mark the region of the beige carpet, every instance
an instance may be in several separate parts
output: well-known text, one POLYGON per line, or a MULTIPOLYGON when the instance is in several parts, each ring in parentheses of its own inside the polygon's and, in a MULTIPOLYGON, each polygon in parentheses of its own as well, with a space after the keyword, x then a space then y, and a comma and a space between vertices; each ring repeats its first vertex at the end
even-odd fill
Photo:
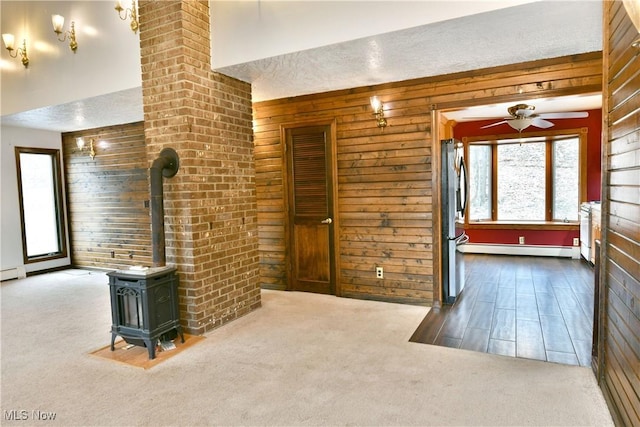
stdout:
POLYGON ((114 426, 283 425, 538 425, 607 426, 613 423, 590 369, 471 352, 408 342, 410 336, 427 312, 427 308, 309 294, 263 291, 263 308, 207 335, 205 340, 147 371, 104 361, 87 354, 110 339, 110 317, 108 281, 103 273, 80 274, 60 272, 1 284, 1 397, 2 425, 110 425, 114 426), (55 420, 44 423, 33 419, 34 411, 54 412, 55 420), (26 411, 27 421, 7 421, 11 411, 26 411))

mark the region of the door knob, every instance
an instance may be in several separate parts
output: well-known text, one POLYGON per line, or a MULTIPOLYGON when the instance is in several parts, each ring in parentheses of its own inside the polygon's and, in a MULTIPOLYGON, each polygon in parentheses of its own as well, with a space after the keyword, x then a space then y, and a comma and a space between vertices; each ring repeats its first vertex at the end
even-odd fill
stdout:
POLYGON ((321 221, 321 223, 326 224, 330 224, 332 223, 332 219, 330 218, 326 218, 326 219, 321 221))

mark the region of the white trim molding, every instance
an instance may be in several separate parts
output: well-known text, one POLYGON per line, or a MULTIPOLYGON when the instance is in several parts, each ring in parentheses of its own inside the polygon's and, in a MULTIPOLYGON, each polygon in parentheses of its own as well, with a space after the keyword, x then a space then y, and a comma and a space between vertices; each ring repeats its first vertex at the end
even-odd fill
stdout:
POLYGON ((491 254, 510 255, 548 256, 551 257, 563 257, 575 259, 580 259, 580 246, 555 246, 533 245, 519 245, 497 244, 465 244, 457 247, 459 251, 465 253, 491 254))
POLYGON ((22 279, 26 277, 26 271, 24 266, 17 266, 19 267, 11 268, 0 271, 0 281, 15 279, 22 279))

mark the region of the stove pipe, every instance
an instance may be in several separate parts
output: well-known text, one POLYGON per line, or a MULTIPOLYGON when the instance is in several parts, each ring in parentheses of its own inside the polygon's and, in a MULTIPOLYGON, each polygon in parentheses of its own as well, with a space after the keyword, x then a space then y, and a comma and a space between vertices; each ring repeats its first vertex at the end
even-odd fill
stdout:
POLYGON ((164 218, 163 199, 163 177, 170 178, 176 174, 179 168, 179 157, 175 150, 169 148, 165 148, 160 152, 160 156, 154 160, 150 169, 151 216, 152 248, 152 267, 162 267, 166 265, 165 244, 164 218))

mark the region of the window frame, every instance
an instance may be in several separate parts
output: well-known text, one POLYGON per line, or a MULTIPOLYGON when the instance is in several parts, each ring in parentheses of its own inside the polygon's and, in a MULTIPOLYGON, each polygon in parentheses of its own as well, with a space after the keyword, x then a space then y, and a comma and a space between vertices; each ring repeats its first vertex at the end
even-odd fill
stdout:
POLYGON ((550 228, 562 228, 579 224, 579 219, 566 221, 553 218, 553 158, 553 141, 566 138, 577 137, 579 146, 579 204, 585 202, 587 197, 587 143, 588 128, 564 129, 560 130, 528 132, 524 134, 520 133, 514 133, 467 137, 462 137, 465 153, 465 158, 469 158, 469 146, 474 145, 491 145, 491 219, 469 220, 469 205, 465 214, 465 226, 471 228, 492 228, 496 226, 510 225, 520 228, 536 228, 541 225, 550 228), (545 221, 506 221, 497 219, 497 209, 498 197, 497 190, 498 158, 497 151, 498 141, 503 140, 523 139, 524 138, 543 138, 546 145, 545 173, 546 177, 545 192, 545 221))
POLYGON ((63 185, 61 167, 61 153, 59 149, 36 148, 30 147, 15 147, 16 170, 17 174, 19 209, 20 213, 23 261, 28 264, 64 258, 68 256, 66 240, 65 214, 63 202, 63 185), (52 175, 54 187, 55 208, 59 250, 57 252, 39 255, 30 256, 28 255, 23 194, 22 175, 22 169, 20 157, 22 153, 27 154, 35 154, 48 155, 52 163, 52 175))

